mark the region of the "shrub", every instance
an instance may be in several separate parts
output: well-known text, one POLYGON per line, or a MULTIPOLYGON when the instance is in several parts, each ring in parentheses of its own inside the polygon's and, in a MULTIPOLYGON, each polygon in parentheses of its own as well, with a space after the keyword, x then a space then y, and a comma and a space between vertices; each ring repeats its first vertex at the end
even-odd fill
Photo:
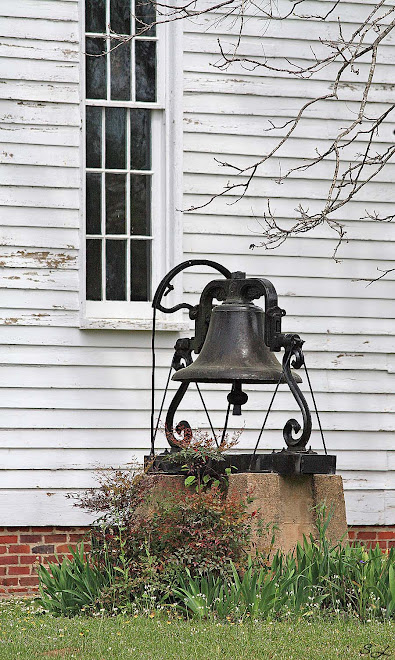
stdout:
POLYGON ((133 467, 129 470, 101 472, 100 489, 86 493, 77 504, 101 515, 92 530, 92 553, 89 562, 80 546, 72 557, 39 569, 42 607, 56 614, 74 615, 82 609, 128 610, 137 608, 147 612, 164 604, 171 605, 188 616, 238 619, 247 616, 263 619, 288 616, 309 616, 324 613, 357 617, 362 620, 395 618, 395 548, 384 554, 378 547, 367 549, 361 544, 343 545, 340 541, 333 546, 325 536, 330 517, 324 511, 318 512, 318 538, 310 537, 297 544, 294 553, 277 552, 271 557, 248 558, 244 549, 250 542, 252 514, 247 516, 247 501, 225 495, 217 485, 205 489, 203 481, 198 489, 183 489, 166 492, 153 489, 151 481, 133 467))

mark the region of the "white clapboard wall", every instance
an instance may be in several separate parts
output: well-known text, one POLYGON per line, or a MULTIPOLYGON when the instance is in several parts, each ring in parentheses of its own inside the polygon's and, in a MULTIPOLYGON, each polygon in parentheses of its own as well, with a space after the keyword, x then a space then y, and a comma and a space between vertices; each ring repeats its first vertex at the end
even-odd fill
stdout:
MULTIPOLYGON (((77 524, 90 520, 64 496, 95 484, 95 469, 122 466, 146 453, 149 445, 150 369, 150 333, 145 331, 79 330, 80 167, 79 8, 75 0, 0 0, 0 204, 1 218, 0 277, 1 297, 0 320, 0 525, 77 524)), ((312 172, 295 173, 284 185, 278 186, 279 165, 278 158, 261 168, 247 196, 235 204, 236 197, 221 197, 201 210, 184 213, 184 258, 212 258, 232 269, 272 279, 286 312, 284 330, 299 332, 306 341, 306 355, 329 451, 336 453, 346 492, 348 522, 358 524, 395 524, 395 336, 394 273, 367 287, 379 268, 394 268, 395 224, 361 220, 372 200, 376 211, 386 215, 393 213, 395 164, 390 164, 337 218, 346 224, 349 241, 340 247, 337 262, 331 258, 337 238, 323 228, 289 240, 275 252, 249 248, 251 243, 259 244, 260 220, 269 196, 276 216, 286 225, 299 203, 314 209, 324 197, 333 166, 329 160, 312 172)), ((271 121, 291 119, 305 99, 330 91, 331 71, 324 70, 316 80, 296 80, 284 74, 274 75, 240 67, 218 70, 218 36, 229 45, 237 39, 238 22, 209 14, 184 25, 184 207, 201 206, 232 179, 232 172, 217 165, 216 158, 243 165, 272 149, 281 131, 267 131, 271 121)), ((241 52, 255 58, 267 57, 277 64, 283 56, 305 61, 311 57, 311 43, 319 54, 320 36, 333 37, 337 30, 336 12, 328 23, 292 19, 271 24, 249 15, 241 52)), ((358 79, 347 79, 337 105, 314 105, 282 151, 282 168, 295 165, 326 146, 331 134, 355 112, 358 79)), ((272 392, 268 386, 251 387, 244 419, 231 418, 231 430, 245 424, 237 450, 246 451, 253 446, 272 392)), ((262 438, 262 451, 282 448, 282 426, 297 410, 290 394, 282 387, 262 438)), ((392 74, 395 46, 393 35, 383 48, 370 101, 383 110, 394 100, 392 74)), ((158 385, 164 385, 176 333, 158 332, 158 385)), ((200 267, 184 276, 184 297, 193 303, 213 273, 200 267)), ((215 425, 222 426, 227 390, 222 386, 203 388, 215 425)), ((207 426, 195 391, 186 398, 182 414, 195 425, 207 426)), ((361 2, 342 3, 342 17, 350 31, 360 18, 361 2)), ((379 135, 380 146, 393 142, 393 125, 388 118, 379 135)), ((309 14, 317 14, 333 2, 307 2, 309 14)), ((323 451, 316 422, 311 447, 323 451)), ((366 61, 361 63, 361 77, 366 74, 366 61)))

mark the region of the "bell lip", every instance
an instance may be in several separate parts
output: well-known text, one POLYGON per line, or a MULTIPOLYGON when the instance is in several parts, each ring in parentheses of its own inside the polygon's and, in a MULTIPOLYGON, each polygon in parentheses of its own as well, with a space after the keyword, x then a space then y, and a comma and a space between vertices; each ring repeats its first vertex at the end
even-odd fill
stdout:
MULTIPOLYGON (((207 374, 204 376, 199 376, 198 370, 195 370, 195 375, 190 366, 179 370, 173 374, 172 379, 174 381, 183 382, 187 381, 201 383, 233 383, 236 381, 240 381, 244 384, 271 384, 276 385, 280 378, 272 379, 252 377, 251 373, 246 372, 243 374, 239 374, 237 378, 233 375, 224 375, 221 377, 214 377, 210 378, 207 374), (185 373, 191 368, 191 377, 185 373)), ((298 383, 302 383, 303 381, 299 374, 292 371, 293 378, 298 383)), ((287 382, 283 374, 279 384, 286 384, 287 382)))

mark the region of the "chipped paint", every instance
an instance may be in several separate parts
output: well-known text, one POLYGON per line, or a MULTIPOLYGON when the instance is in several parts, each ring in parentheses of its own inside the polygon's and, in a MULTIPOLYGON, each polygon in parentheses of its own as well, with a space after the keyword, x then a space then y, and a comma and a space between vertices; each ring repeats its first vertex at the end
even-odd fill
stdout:
POLYGON ((58 253, 54 254, 47 251, 30 252, 23 250, 18 250, 17 254, 25 259, 31 259, 37 261, 38 263, 55 270, 62 267, 62 265, 75 261, 75 256, 64 253, 58 253))
POLYGON ((29 107, 34 107, 32 108, 39 107, 45 107, 46 105, 45 103, 36 101, 17 101, 17 105, 29 107))

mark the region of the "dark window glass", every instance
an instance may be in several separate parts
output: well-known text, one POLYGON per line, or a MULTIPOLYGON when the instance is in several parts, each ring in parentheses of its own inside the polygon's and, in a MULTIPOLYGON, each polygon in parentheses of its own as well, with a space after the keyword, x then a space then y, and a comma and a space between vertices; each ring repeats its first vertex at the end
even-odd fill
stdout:
POLYGON ((131 169, 142 170, 151 169, 151 114, 150 110, 142 109, 131 109, 130 114, 131 136, 131 169))
MULTIPOLYGON (((111 100, 130 100, 130 43, 122 43, 110 53, 111 61, 111 100)), ((115 48, 113 47, 120 43, 112 39, 110 47, 115 48)))
POLYGON ((87 234, 101 234, 101 173, 87 173, 86 175, 86 228, 87 234))
POLYGON ((137 40, 135 43, 135 60, 136 100, 144 102, 155 102, 156 98, 156 44, 152 41, 137 40))
POLYGON ((105 167, 108 169, 125 169, 126 165, 125 161, 126 157, 126 108, 106 108, 105 112, 106 132, 106 150, 105 167))
POLYGON ((116 240, 106 239, 106 296, 107 300, 126 300, 126 241, 122 240, 116 240))
POLYGON ((118 174, 112 174, 106 173, 105 177, 106 185, 106 234, 126 234, 126 210, 125 206, 126 196, 125 183, 126 185, 126 175, 118 174))
POLYGON ((131 23, 130 19, 131 15, 130 0, 110 0, 110 26, 112 31, 118 34, 130 34, 130 27, 131 23))
POLYGON ((135 5, 135 26, 136 34, 140 34, 143 33, 148 36, 155 36, 155 25, 152 25, 156 18, 156 15, 154 3, 149 0, 136 0, 135 5), (148 29, 146 28, 151 25, 153 26, 148 29))
POLYGON ((150 235, 151 196, 151 176, 147 176, 132 174, 131 177, 131 234, 138 235, 150 235))
POLYGON ((88 300, 101 300, 101 277, 102 273, 101 252, 101 239, 88 239, 86 242, 86 296, 88 300))
POLYGON ((101 142, 102 120, 102 111, 100 107, 86 106, 86 166, 89 168, 101 168, 101 142))
POLYGON ((101 54, 105 51, 105 40, 101 38, 86 38, 86 96, 90 99, 106 99, 106 56, 101 54), (93 57, 88 55, 101 55, 98 57, 93 57))
POLYGON ((131 240, 131 300, 138 301, 146 301, 150 299, 149 285, 151 277, 151 242, 149 241, 131 240))
POLYGON ((106 33, 105 0, 86 0, 85 11, 85 16, 86 32, 101 33, 106 33))

